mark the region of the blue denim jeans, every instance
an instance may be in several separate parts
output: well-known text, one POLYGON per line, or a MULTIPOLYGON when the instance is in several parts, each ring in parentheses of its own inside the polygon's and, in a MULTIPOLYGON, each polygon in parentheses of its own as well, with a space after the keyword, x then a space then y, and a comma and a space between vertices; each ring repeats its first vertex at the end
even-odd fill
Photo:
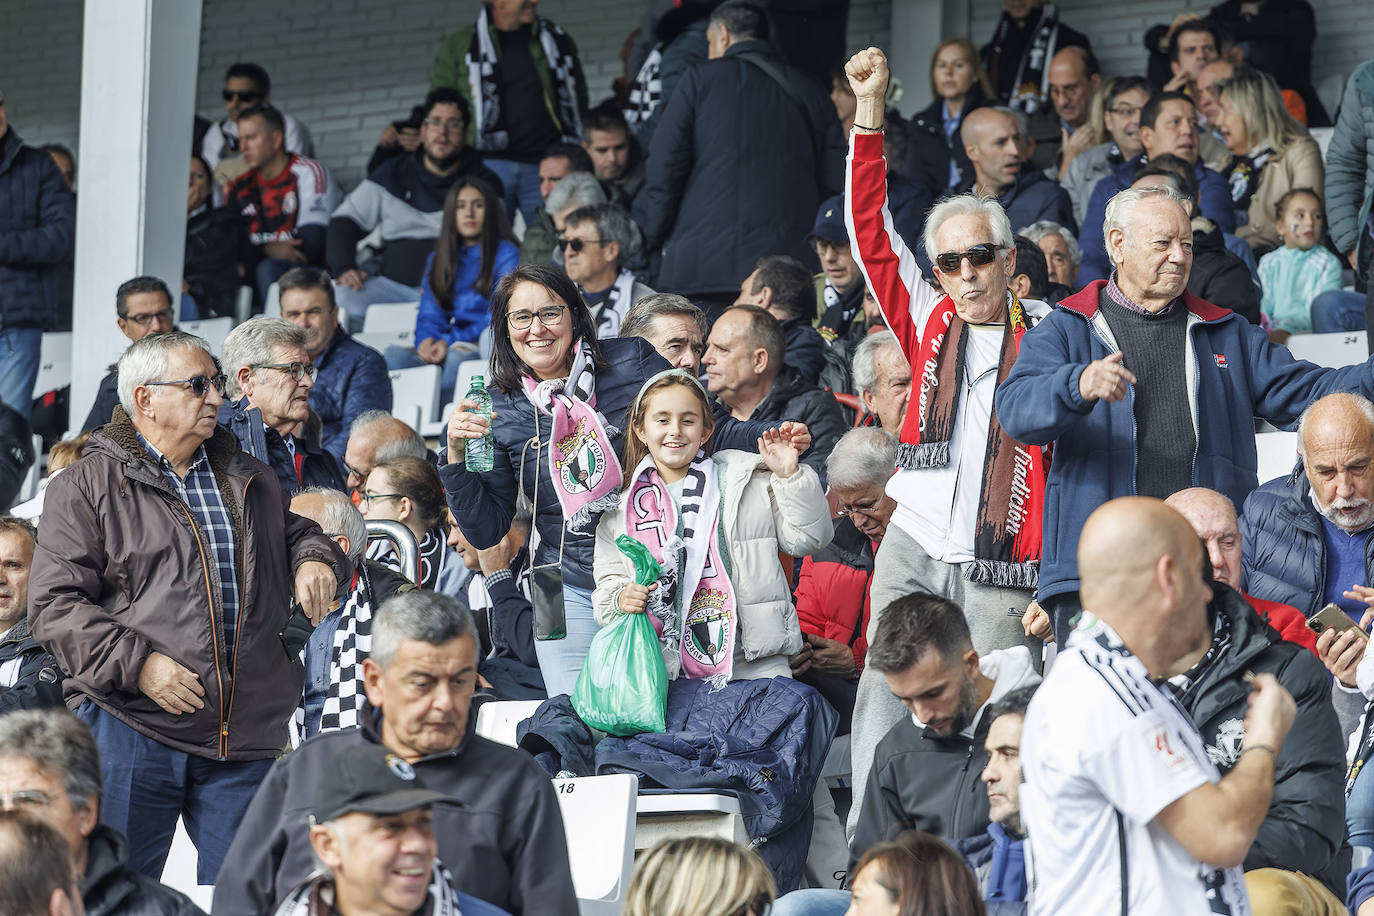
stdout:
POLYGON ((535 640, 535 649, 549 697, 572 693, 579 673, 588 654, 592 639, 599 628, 594 618, 591 600, 591 590, 573 587, 565 584, 563 589, 566 626, 566 638, 558 640, 535 640))
POLYGON ((770 912, 770 916, 843 916, 850 906, 851 896, 849 891, 830 889, 801 889, 781 896, 775 902, 770 912))
POLYGON ((36 328, 0 328, 0 401, 14 409, 27 420, 30 416, 34 394, 33 390, 40 364, 42 331, 36 328))
POLYGON ((335 297, 337 306, 344 314, 350 334, 362 331, 367 310, 371 304, 417 302, 421 297, 421 286, 409 286, 382 276, 369 276, 360 291, 341 285, 335 285, 335 297))
POLYGON ((527 226, 533 223, 536 212, 543 203, 539 188, 538 164, 488 157, 484 157, 484 164, 497 174, 504 186, 504 199, 508 218, 513 222, 516 211, 523 215, 527 226))
POLYGON ((159 881, 161 877, 179 817, 184 818, 186 830, 198 853, 197 883, 205 885, 213 884, 247 806, 275 760, 271 759, 230 762, 195 756, 171 748, 132 729, 87 699, 76 712, 89 727, 99 750, 103 790, 100 807, 100 821, 125 835, 129 845, 128 868, 159 881))
POLYGON ((1313 300, 1310 308, 1313 333, 1356 331, 1365 329, 1365 315, 1366 295, 1357 292, 1342 290, 1329 290, 1318 294, 1313 300))

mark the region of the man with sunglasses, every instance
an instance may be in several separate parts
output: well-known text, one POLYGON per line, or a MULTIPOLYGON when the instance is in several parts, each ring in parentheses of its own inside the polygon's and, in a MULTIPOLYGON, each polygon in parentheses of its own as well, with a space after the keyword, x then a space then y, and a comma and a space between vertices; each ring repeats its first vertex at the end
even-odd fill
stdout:
POLYGON ((242 323, 229 334, 222 347, 222 362, 230 393, 240 397, 220 409, 220 423, 233 432, 243 450, 271 467, 288 497, 311 486, 342 490, 347 476, 340 459, 323 448, 319 442, 302 432, 310 416, 309 397, 319 371, 306 352, 306 330, 280 319, 259 316, 242 323))
MULTIPOLYGON (((885 489, 897 504, 877 555, 871 589, 870 648, 885 610, 893 601, 918 591, 943 596, 964 608, 974 646, 981 654, 1022 645, 1039 652, 1039 643, 1025 636, 1019 622, 1039 575, 1040 517, 1048 458, 1043 449, 1018 442, 1005 431, 992 403, 996 384, 1008 375, 1030 327, 1049 311, 1043 303, 1019 301, 1008 288, 1016 266, 1016 251, 1007 215, 994 199, 962 194, 939 203, 927 217, 924 240, 944 296, 930 288, 892 223, 887 201, 882 132, 888 72, 884 53, 872 47, 853 56, 846 67, 857 101, 846 201, 852 250, 910 365, 916 386, 901 431, 896 472, 885 489)), ((876 743, 904 713, 880 677, 866 669, 860 679, 854 712, 852 758, 856 788, 867 779, 876 743)), ((863 802, 857 790, 849 825, 857 825, 863 802)))
MULTIPOLYGON (((241 152, 237 121, 243 112, 255 106, 271 104, 271 82, 267 71, 257 63, 238 62, 231 65, 226 72, 222 95, 227 116, 210 126, 201 142, 200 152, 213 174, 222 160, 239 157, 241 152)), ((306 126, 288 113, 282 112, 285 125, 285 147, 288 152, 307 157, 315 157, 313 141, 306 126)), ((233 170, 232 178, 243 172, 245 168, 238 164, 233 170)))
POLYGON ((640 233, 621 206, 607 203, 578 208, 563 218, 564 229, 555 242, 562 249, 564 270, 577 285, 595 318, 599 337, 616 337, 626 315, 635 302, 656 292, 636 278, 635 273, 624 265, 639 252, 640 233))
MULTIPOLYGON (((138 276, 118 286, 116 294, 117 326, 132 344, 151 333, 173 330, 174 325, 173 300, 165 281, 153 276, 138 276)), ((113 410, 119 403, 117 387, 118 379, 115 367, 111 366, 109 373, 102 379, 93 405, 82 427, 82 432, 91 430, 110 422, 113 410)))
POLYGON ((198 883, 212 884, 236 828, 258 784, 288 741, 287 724, 301 697, 300 666, 283 649, 281 635, 296 605, 316 624, 351 580, 352 565, 316 523, 291 513, 273 470, 243 452, 232 434, 216 425, 225 383, 204 339, 173 331, 149 335, 131 346, 118 363, 120 403, 110 423, 93 432, 82 459, 52 481, 45 494, 45 519, 30 578, 30 619, 34 636, 52 652, 65 676, 64 693, 96 737, 105 789, 100 819, 128 837, 130 868, 151 877, 161 875, 179 816, 183 818, 199 853, 198 883))
POLYGON ((423 270, 439 236, 445 197, 455 182, 464 177, 478 178, 490 184, 499 198, 504 192, 500 177, 483 163, 482 155, 466 144, 471 111, 465 97, 456 89, 442 87, 431 91, 424 100, 420 125, 421 149, 386 159, 346 197, 330 218, 326 239, 326 259, 336 280, 338 305, 348 317, 350 330, 360 330, 367 308, 374 303, 419 300, 423 270), (358 267, 356 255, 357 242, 380 226, 381 248, 379 271, 370 275, 358 267))

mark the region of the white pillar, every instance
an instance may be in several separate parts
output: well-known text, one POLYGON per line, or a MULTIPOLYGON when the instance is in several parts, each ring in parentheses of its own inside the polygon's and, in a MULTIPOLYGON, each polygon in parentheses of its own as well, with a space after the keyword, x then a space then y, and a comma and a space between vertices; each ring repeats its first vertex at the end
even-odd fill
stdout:
POLYGON ((153 275, 166 280, 175 298, 180 292, 184 251, 186 200, 202 12, 200 0, 86 0, 84 11, 78 197, 74 299, 74 334, 71 427, 79 426, 93 401, 100 380, 128 343, 115 326, 115 291, 119 284, 137 275, 153 275))
MULTIPOLYGON (((971 0, 894 0, 891 7, 891 48, 887 49, 891 73, 901 81, 903 97, 896 107, 905 116, 909 117, 931 102, 930 65, 936 46, 946 38, 967 34, 971 13, 971 0)), ((975 46, 980 43, 975 36, 975 46)))

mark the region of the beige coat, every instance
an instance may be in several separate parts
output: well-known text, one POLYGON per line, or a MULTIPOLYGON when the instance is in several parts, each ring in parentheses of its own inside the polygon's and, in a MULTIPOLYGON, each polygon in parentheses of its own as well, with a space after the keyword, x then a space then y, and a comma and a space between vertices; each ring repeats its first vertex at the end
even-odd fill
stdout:
POLYGON ((1318 143, 1309 137, 1304 137, 1293 144, 1277 159, 1269 162, 1261 172, 1258 186, 1251 200, 1248 223, 1238 227, 1236 235, 1255 249, 1278 247, 1281 243, 1278 238, 1275 211, 1278 202, 1286 192, 1295 188, 1309 188, 1315 191, 1320 199, 1323 195, 1324 167, 1318 143))
MULTIPOLYGON (((724 499, 723 521, 737 603, 737 631, 733 678, 789 674, 786 658, 800 651, 803 643, 799 623, 779 554, 806 556, 825 548, 834 536, 830 511, 815 471, 803 464, 793 476, 782 479, 771 473, 757 454, 723 450, 712 457, 721 471, 720 482, 724 499)), ((594 575, 597 582, 591 599, 598 624, 604 626, 622 614, 615 601, 620 589, 633 582, 633 563, 614 545, 615 537, 626 532, 624 504, 602 515, 596 535, 594 575)), ((670 678, 678 676, 681 666, 680 657, 665 648, 665 660, 670 678)))

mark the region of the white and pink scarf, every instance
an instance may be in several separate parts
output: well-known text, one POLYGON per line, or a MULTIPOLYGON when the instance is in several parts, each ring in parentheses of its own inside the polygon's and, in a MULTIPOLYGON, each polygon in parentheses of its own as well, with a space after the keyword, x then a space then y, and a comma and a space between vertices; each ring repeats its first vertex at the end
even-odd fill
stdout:
POLYGON ((574 359, 568 377, 537 382, 528 376, 522 377, 526 396, 536 408, 552 418, 548 455, 548 470, 561 507, 567 531, 577 534, 591 534, 591 525, 602 512, 615 506, 623 477, 611 440, 616 431, 610 428, 602 414, 596 408, 594 364, 590 353, 580 340, 574 343, 574 359))
POLYGON ((724 684, 731 676, 737 625, 737 603, 730 576, 730 557, 721 529, 722 496, 715 462, 700 450, 682 482, 681 506, 676 506, 669 489, 650 458, 646 456, 636 469, 626 496, 626 533, 648 548, 663 569, 657 588, 649 593, 647 612, 671 647, 680 652, 683 673, 688 677, 709 678, 724 684))

